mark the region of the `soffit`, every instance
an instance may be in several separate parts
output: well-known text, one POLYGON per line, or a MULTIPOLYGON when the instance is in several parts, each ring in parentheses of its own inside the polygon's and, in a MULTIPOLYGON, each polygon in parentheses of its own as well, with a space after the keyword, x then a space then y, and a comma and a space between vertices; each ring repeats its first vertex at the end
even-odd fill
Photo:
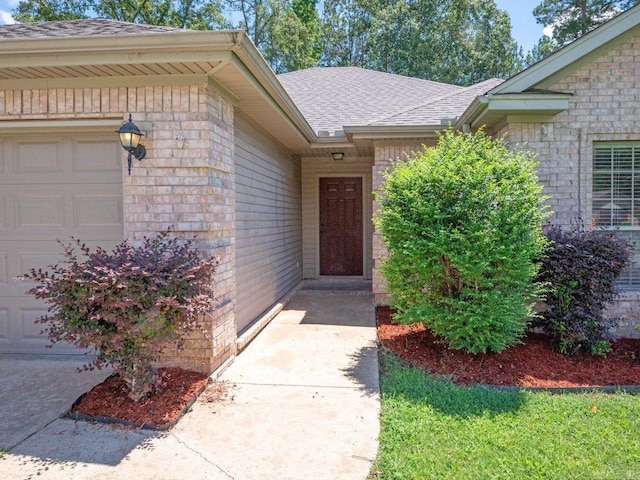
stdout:
POLYGON ((314 138, 313 132, 244 32, 236 31, 199 32, 183 30, 179 31, 143 33, 139 35, 47 38, 0 38, 0 90, 48 88, 107 86, 137 86, 184 82, 206 84, 210 78, 223 88, 219 90, 233 102, 235 106, 261 125, 283 145, 293 151, 309 150, 309 144, 314 138))

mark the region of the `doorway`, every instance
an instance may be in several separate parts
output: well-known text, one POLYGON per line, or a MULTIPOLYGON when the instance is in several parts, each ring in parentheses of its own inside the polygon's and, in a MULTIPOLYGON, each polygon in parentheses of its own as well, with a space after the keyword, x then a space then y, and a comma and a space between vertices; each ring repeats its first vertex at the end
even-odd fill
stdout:
POLYGON ((363 220, 362 197, 362 177, 332 177, 330 178, 320 178, 320 223, 319 227, 320 247, 320 275, 331 276, 354 276, 363 274, 363 220))

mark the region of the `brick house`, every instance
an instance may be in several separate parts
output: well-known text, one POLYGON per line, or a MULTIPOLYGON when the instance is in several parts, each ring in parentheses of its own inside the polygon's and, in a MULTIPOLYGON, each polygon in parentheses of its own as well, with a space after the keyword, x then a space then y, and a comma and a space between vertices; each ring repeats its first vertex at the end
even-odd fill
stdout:
MULTIPOLYGON (((603 227, 617 226, 634 241, 640 216, 640 172, 640 134, 639 87, 640 7, 634 8, 505 82, 490 80, 467 88, 353 68, 317 68, 275 76, 243 31, 198 32, 96 19, 0 27, 0 353, 50 353, 33 320, 43 313, 44 307, 23 294, 27 286, 10 280, 30 267, 51 264, 60 250, 54 239, 76 236, 90 244, 109 247, 125 239, 135 240, 173 225, 178 235, 197 236, 201 248, 221 259, 216 284, 220 306, 211 317, 211 340, 192 340, 180 355, 170 355, 166 361, 210 372, 232 357, 279 308, 280 300, 302 282, 317 282, 338 277, 371 283, 376 302, 385 302, 384 283, 376 269, 385 252, 370 218, 377 207, 372 192, 378 188, 389 161, 436 142, 438 132, 451 124, 462 130, 484 128, 514 145, 524 143, 540 157, 540 175, 558 223, 568 225, 576 216, 603 227), (129 115, 143 132, 147 155, 127 175, 126 156, 114 132, 129 115)), ((639 305, 640 272, 632 268, 626 281, 628 289, 615 308, 625 319, 618 333, 640 335, 632 328, 639 305)))

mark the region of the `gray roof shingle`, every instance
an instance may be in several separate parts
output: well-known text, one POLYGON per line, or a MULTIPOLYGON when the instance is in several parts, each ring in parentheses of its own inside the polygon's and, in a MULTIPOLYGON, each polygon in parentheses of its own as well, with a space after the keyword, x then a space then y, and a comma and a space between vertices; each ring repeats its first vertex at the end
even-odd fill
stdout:
POLYGON ((462 90, 446 96, 433 99, 420 105, 408 109, 372 123, 369 125, 378 126, 413 125, 440 125, 442 121, 452 119, 460 117, 475 98, 486 93, 504 81, 493 78, 465 88, 462 90))
POLYGON ((185 31, 172 27, 147 25, 96 18, 85 19, 5 25, 0 25, 0 39, 37 38, 72 37, 137 35, 148 33, 168 33, 185 31))
POLYGON ((410 110, 437 99, 465 91, 463 87, 353 67, 324 67, 291 72, 279 75, 278 78, 286 90, 315 131, 326 130, 332 132, 339 130, 344 126, 357 126, 372 125, 393 115, 410 110))

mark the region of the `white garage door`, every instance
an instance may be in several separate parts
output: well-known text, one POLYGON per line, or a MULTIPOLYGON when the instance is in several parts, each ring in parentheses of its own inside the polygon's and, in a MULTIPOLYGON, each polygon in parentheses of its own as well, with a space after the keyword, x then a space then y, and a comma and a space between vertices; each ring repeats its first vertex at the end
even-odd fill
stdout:
POLYGON ((27 353, 31 354, 78 353, 71 347, 63 344, 52 349, 45 349, 46 337, 40 333, 44 325, 34 323, 47 309, 47 305, 24 294, 35 284, 13 281, 14 277, 32 268, 46 267, 60 260, 61 247, 55 240, 69 241, 72 235, 92 246, 99 245, 110 249, 122 240, 124 233, 123 222, 121 152, 115 133, 107 132, 68 135, 59 134, 0 135, 0 353, 27 353))

